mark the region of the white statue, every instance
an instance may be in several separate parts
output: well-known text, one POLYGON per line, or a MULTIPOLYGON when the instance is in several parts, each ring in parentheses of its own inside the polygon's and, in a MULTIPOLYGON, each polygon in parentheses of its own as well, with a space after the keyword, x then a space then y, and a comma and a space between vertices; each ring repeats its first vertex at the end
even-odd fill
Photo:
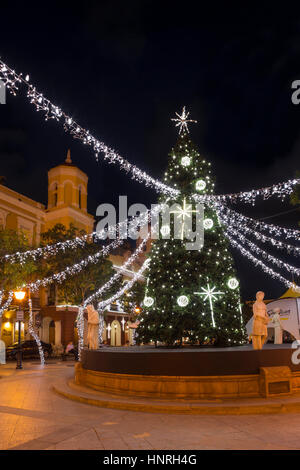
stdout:
POLYGON ((89 349, 98 349, 99 347, 99 314, 94 308, 92 304, 88 304, 86 308, 88 313, 88 328, 87 341, 89 349))
POLYGON ((272 321, 274 328, 274 344, 282 344, 283 328, 280 318, 280 308, 275 308, 274 311, 275 312, 273 316, 272 321))
POLYGON ((252 336, 251 334, 252 340, 252 344, 254 349, 262 349, 263 346, 267 338, 267 326, 269 319, 265 303, 263 302, 264 296, 264 292, 260 291, 256 293, 256 301, 253 305, 253 319, 252 336))

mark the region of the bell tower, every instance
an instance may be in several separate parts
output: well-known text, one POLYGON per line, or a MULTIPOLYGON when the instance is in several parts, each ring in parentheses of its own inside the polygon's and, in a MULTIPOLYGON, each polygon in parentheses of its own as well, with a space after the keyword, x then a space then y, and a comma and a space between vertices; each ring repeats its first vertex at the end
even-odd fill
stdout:
POLYGON ((79 229, 83 229, 88 233, 93 231, 94 219, 92 215, 88 214, 87 209, 87 192, 88 176, 72 163, 70 150, 69 148, 65 162, 53 168, 48 171, 48 204, 46 214, 46 230, 54 226, 55 224, 60 223, 68 227, 72 223, 79 229))

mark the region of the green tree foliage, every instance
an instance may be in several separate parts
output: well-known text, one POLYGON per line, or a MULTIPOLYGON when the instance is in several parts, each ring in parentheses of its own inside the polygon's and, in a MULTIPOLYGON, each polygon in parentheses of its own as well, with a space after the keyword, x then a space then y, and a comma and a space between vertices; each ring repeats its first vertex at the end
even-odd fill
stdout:
MULTIPOLYGON (((185 246, 187 240, 172 239, 175 219, 171 218, 171 239, 167 240, 160 235, 160 239, 153 242, 150 254, 150 263, 146 295, 154 299, 153 306, 144 309, 140 316, 141 322, 138 329, 138 341, 146 343, 150 341, 162 342, 168 345, 180 345, 183 337, 193 344, 204 344, 211 343, 218 346, 239 345, 245 341, 245 332, 240 313, 240 288, 230 289, 227 282, 232 278, 237 279, 234 263, 215 211, 206 206, 204 217, 213 220, 213 227, 205 231, 204 246, 202 250, 187 250, 185 246), (223 293, 213 303, 215 326, 213 324, 209 300, 195 294, 208 286, 223 293), (177 303, 178 296, 187 296, 189 301, 188 306, 182 307, 177 303)), ((192 204, 191 193, 212 194, 214 190, 214 179, 211 172, 211 164, 199 154, 187 135, 180 136, 177 144, 170 154, 167 170, 164 179, 165 183, 181 190, 181 197, 168 202, 168 204, 179 203, 182 208, 184 196, 188 204, 192 204), (196 183, 200 180, 205 182, 205 188, 197 190, 196 183), (183 160, 187 156, 190 160, 183 160)), ((166 201, 166 197, 161 197, 160 203, 166 201)))
POLYGON ((5 260, 5 255, 12 254, 18 252, 23 252, 30 249, 27 239, 23 233, 8 229, 0 229, 0 290, 6 292, 20 288, 29 282, 33 281, 39 273, 39 267, 32 259, 22 263, 16 262, 13 263, 5 260))
MULTIPOLYGON (((109 279, 114 273, 111 262, 105 257, 101 257, 96 264, 90 263, 80 272, 72 276, 68 276, 62 283, 57 283, 58 289, 58 300, 62 303, 79 305, 90 295, 109 279)), ((64 251, 58 252, 55 256, 51 256, 44 261, 44 275, 50 275, 62 271, 67 267, 77 263, 100 250, 103 244, 97 243, 87 243, 83 246, 73 248, 69 248, 64 251)), ((60 242, 86 234, 83 230, 78 230, 72 223, 68 229, 63 224, 57 224, 46 232, 41 235, 42 242, 42 246, 60 242)))

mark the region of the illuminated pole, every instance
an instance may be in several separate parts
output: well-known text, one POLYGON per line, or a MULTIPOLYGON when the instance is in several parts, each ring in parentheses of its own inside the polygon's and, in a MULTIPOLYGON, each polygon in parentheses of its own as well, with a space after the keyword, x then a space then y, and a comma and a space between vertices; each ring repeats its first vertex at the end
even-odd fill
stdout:
MULTIPOLYGON (((22 356, 21 335, 21 326, 22 322, 21 315, 21 305, 26 293, 24 292, 26 291, 21 291, 16 291, 15 290, 14 295, 16 299, 19 303, 19 307, 17 315, 18 323, 18 343, 17 362, 16 369, 22 369, 22 356)), ((23 320, 24 322, 24 318, 23 316, 23 320)))

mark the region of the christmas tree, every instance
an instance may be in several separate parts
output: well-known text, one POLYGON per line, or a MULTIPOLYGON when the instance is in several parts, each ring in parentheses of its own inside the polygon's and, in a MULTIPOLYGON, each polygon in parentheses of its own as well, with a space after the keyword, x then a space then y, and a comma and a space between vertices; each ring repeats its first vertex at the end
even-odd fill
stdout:
POLYGON ((169 206, 175 203, 180 204, 182 211, 176 212, 170 220, 169 229, 160 222, 159 239, 153 241, 149 255, 150 261, 143 304, 143 311, 139 316, 140 323, 137 332, 137 343, 161 342, 167 345, 181 345, 183 340, 192 344, 213 344, 217 346, 241 345, 245 340, 245 333, 241 313, 239 283, 231 254, 216 213, 208 204, 204 205, 204 245, 201 250, 187 250, 185 237, 187 233, 183 232, 181 239, 175 238, 174 225, 175 217, 180 217, 183 225, 190 217, 194 218, 196 206, 191 194, 214 194, 214 179, 211 172, 211 164, 199 154, 195 146, 189 138, 187 124, 187 115, 184 110, 178 121, 180 127, 179 140, 169 156, 169 160, 164 181, 180 191, 178 198, 171 200, 165 196, 161 197, 159 203, 167 202, 169 206), (169 231, 169 239, 165 238, 169 231))

